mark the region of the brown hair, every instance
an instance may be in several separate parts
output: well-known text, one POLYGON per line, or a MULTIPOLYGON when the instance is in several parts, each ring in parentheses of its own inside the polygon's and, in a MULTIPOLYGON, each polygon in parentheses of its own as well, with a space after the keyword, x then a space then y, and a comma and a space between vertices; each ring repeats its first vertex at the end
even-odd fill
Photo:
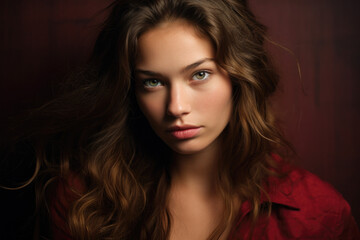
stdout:
POLYGON ((105 22, 96 42, 92 56, 86 69, 81 73, 70 79, 63 95, 40 109, 38 113, 47 124, 40 127, 35 139, 38 165, 52 176, 57 176, 66 179, 71 172, 84 182, 85 191, 77 191, 78 198, 72 205, 68 215, 69 228, 74 239, 168 239, 171 225, 171 217, 166 205, 166 201, 171 179, 168 169, 171 162, 166 160, 170 153, 169 149, 153 132, 136 104, 132 82, 134 65, 137 51, 137 42, 140 35, 162 22, 182 19, 187 21, 214 45, 216 63, 228 72, 233 86, 233 113, 224 135, 224 158, 219 169, 218 184, 224 202, 225 210, 221 223, 208 238, 217 239, 228 225, 232 223, 236 215, 233 199, 236 195, 241 202, 250 201, 252 208, 252 215, 255 222, 260 210, 260 199, 263 183, 273 166, 270 155, 278 152, 287 145, 276 127, 269 106, 269 98, 276 89, 278 77, 264 49, 265 27, 258 23, 245 2, 236 0, 117 0, 111 6, 111 13, 105 22), (156 152, 147 144, 156 145, 156 152))

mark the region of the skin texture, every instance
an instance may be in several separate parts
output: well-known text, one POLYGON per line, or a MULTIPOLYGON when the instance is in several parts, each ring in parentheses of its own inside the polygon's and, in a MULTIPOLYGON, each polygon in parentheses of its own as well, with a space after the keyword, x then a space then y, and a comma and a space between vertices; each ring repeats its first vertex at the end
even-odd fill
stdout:
POLYGON ((192 154, 203 151, 212 146, 228 123, 232 107, 232 90, 231 83, 226 73, 217 67, 216 63, 212 60, 214 57, 212 45, 208 40, 199 36, 190 25, 183 22, 176 22, 163 24, 143 34, 139 40, 139 55, 136 66, 137 90, 137 99, 139 106, 157 135, 171 148, 179 154, 192 154), (197 134, 191 138, 181 139, 176 138, 168 131, 170 127, 189 125, 198 127, 197 134), (193 63, 201 63, 194 67, 193 63))
MULTIPOLYGON (((164 23, 144 33, 139 40, 139 53, 136 64, 136 95, 139 106, 155 132, 174 152, 174 156, 171 173, 172 180, 169 195, 169 207, 172 217, 172 223, 170 239, 206 239, 219 223, 224 209, 214 181, 217 170, 217 164, 220 158, 220 150, 221 134, 229 121, 232 110, 232 85, 227 73, 218 67, 214 60, 214 51, 210 41, 197 33, 192 26, 183 21, 177 21, 164 23), (174 126, 195 128, 196 130, 170 131, 174 126)), ((227 228, 220 239, 225 239, 229 231, 227 228)))

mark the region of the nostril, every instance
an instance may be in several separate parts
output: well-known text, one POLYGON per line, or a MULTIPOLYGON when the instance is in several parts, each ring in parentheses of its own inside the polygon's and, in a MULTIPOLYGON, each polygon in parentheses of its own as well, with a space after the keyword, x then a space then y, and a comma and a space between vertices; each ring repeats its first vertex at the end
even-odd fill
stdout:
POLYGON ((189 109, 183 106, 184 105, 174 104, 169 104, 168 108, 167 109, 167 114, 171 116, 178 117, 180 117, 189 113, 189 110, 186 109, 189 109))
POLYGON ((167 107, 167 114, 172 116, 179 117, 180 117, 189 113, 191 109, 190 105, 183 101, 182 102, 178 101, 170 101, 167 107))
POLYGON ((186 93, 186 89, 184 89, 180 87, 172 87, 169 92, 168 100, 167 105, 167 114, 174 117, 180 117, 187 114, 191 112, 191 107, 189 103, 188 95, 186 93))

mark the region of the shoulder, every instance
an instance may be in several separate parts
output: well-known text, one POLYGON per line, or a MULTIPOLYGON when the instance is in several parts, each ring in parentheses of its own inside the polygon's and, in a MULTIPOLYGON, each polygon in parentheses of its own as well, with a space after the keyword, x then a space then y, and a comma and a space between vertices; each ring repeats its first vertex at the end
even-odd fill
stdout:
POLYGON ((49 211, 53 235, 53 239, 71 239, 69 232, 68 223, 68 214, 70 209, 72 205, 80 196, 85 190, 85 184, 76 174, 72 173, 65 178, 60 178, 57 180, 52 188, 48 198, 49 204, 49 211))
POLYGON ((340 193, 332 186, 328 183, 322 180, 317 176, 303 169, 289 165, 287 177, 280 179, 274 179, 270 180, 270 190, 269 195, 271 200, 274 204, 274 211, 278 210, 284 214, 284 218, 288 223, 291 222, 291 228, 295 231, 304 231, 309 232, 313 231, 314 234, 323 234, 329 236, 345 239, 354 239, 348 236, 360 236, 355 222, 351 214, 350 206, 340 193), (281 207, 276 208, 276 204, 283 206, 292 208, 293 211, 286 211, 281 207))
POLYGON ((324 181, 314 174, 306 170, 296 167, 291 166, 291 169, 287 177, 283 183, 280 182, 283 191, 289 191, 288 194, 293 198, 292 200, 297 204, 302 207, 307 207, 303 205, 311 202, 310 206, 318 205, 322 209, 327 210, 331 212, 336 211, 339 206, 344 207, 348 207, 347 203, 341 194, 330 184, 324 181))
POLYGON ((65 177, 59 177, 56 181, 52 189, 51 195, 49 198, 50 206, 63 209, 64 210, 68 210, 71 206, 74 201, 76 201, 85 190, 85 184, 78 175, 74 174, 75 173, 71 173, 65 177))

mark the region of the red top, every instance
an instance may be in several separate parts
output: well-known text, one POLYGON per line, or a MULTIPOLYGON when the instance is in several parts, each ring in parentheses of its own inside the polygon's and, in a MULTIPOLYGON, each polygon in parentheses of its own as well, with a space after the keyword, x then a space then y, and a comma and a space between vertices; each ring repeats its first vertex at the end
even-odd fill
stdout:
MULTIPOLYGON (((304 170, 296 168, 292 168, 286 178, 282 179, 273 177, 269 178, 269 187, 266 189, 272 203, 272 209, 270 217, 266 211, 260 215, 258 220, 253 230, 253 234, 252 239, 348 239, 359 240, 360 236, 359 230, 351 213, 349 205, 337 191, 327 183, 321 180, 316 176, 304 170)), ((76 200, 71 190, 66 189, 63 184, 59 184, 56 191, 56 200, 51 201, 51 213, 54 239, 71 239, 66 223, 66 210, 69 206, 69 202, 76 200)), ((250 206, 246 201, 241 207, 237 220, 229 236, 228 240, 243 239, 248 239, 251 231, 250 206)), ((75 189, 81 189, 81 185, 74 178, 70 178, 68 183, 73 184, 75 189)), ((269 205, 266 197, 262 197, 262 202, 263 206, 269 205)))
MULTIPOLYGON (((302 169, 291 167, 290 171, 287 177, 283 179, 273 177, 269 178, 269 187, 266 189, 272 203, 271 215, 268 217, 267 211, 260 215, 259 219, 253 230, 252 239, 323 239, 360 240, 360 235, 359 230, 353 217, 349 205, 340 194, 329 184, 321 180, 316 176, 302 169)), ((229 237, 229 240, 248 239, 251 227, 250 210, 249 202, 245 202, 242 206, 236 223, 229 237)), ((264 206, 268 204, 268 199, 264 196, 261 201, 264 206)))

